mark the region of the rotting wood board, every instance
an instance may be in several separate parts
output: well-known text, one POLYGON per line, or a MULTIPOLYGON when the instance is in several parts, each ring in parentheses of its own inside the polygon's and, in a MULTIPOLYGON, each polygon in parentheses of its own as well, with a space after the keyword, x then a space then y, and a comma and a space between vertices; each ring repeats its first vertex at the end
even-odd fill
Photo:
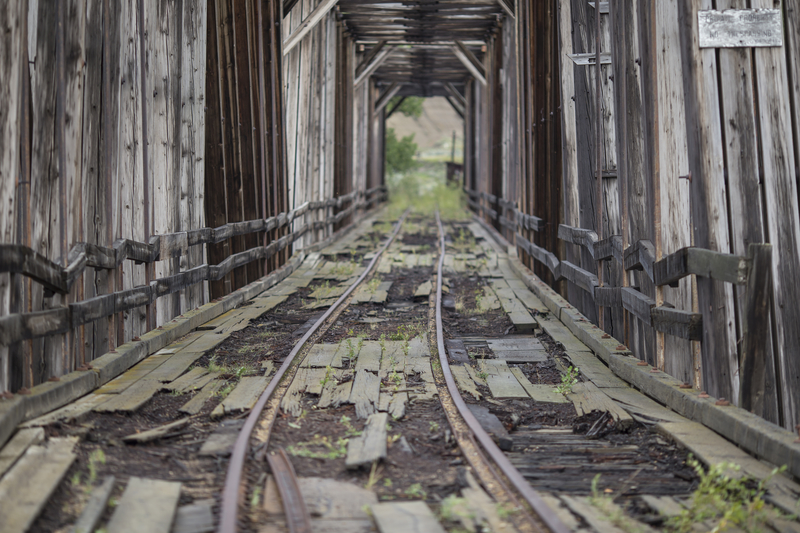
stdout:
POLYGON ((244 424, 244 420, 224 420, 204 443, 197 455, 214 456, 226 456, 230 455, 238 435, 239 431, 244 424))
POLYGON ((349 402, 355 405, 356 413, 358 418, 365 418, 374 413, 374 409, 379 400, 380 379, 374 374, 365 370, 357 371, 352 387, 349 402))
POLYGON ((356 364, 355 369, 356 373, 365 370, 372 372, 379 372, 380 366, 382 349, 379 341, 364 341, 357 355, 356 364))
POLYGON ((472 395, 476 400, 480 400, 482 398, 482 394, 478 390, 466 367, 461 365, 454 365, 450 367, 452 375, 455 377, 459 389, 472 395))
POLYGON ((170 435, 173 432, 178 429, 185 427, 190 422, 190 418, 184 418, 177 421, 148 430, 123 437, 123 442, 128 443, 144 443, 160 439, 170 435))
POLYGON ((361 435, 357 437, 351 438, 348 444, 346 463, 347 468, 356 468, 367 465, 371 465, 373 462, 385 459, 387 452, 387 428, 388 417, 387 413, 376 413, 369 416, 364 429, 361 435))
POLYGON ((610 414, 619 427, 623 428, 632 426, 634 423, 633 418, 620 406, 599 389, 590 382, 584 382, 573 385, 572 389, 572 393, 568 394, 567 398, 572 401, 579 416, 589 413, 594 410, 605 411, 610 414))
POLYGON ((224 383, 222 380, 213 380, 208 383, 190 400, 183 405, 178 411, 191 415, 194 415, 200 412, 204 406, 206 402, 210 399, 223 387, 224 383))
POLYGON ((174 355, 168 351, 167 353, 155 354, 148 357, 118 377, 112 380, 95 391, 96 394, 120 394, 149 374, 174 355))
POLYGON ((56 410, 31 420, 20 425, 19 428, 37 427, 49 425, 57 421, 71 422, 75 421, 79 421, 87 415, 96 406, 108 400, 109 396, 100 394, 92 393, 81 398, 76 401, 56 410))
POLYGON ((513 446, 513 442, 510 438, 508 432, 498 418, 485 407, 481 405, 473 404, 467 404, 468 408, 478 421, 481 426, 493 439, 501 450, 510 452, 513 446))
POLYGON ((412 502, 391 502, 372 505, 371 510, 380 533, 446 533, 428 506, 423 501, 414 501, 412 502))
POLYGON ((181 483, 131 477, 107 527, 108 533, 170 533, 181 490, 181 483))
POLYGON ((107 395, 110 399, 105 402, 100 404, 93 409, 96 412, 134 412, 151 399, 154 394, 163 387, 159 381, 145 379, 141 379, 133 384, 120 394, 111 394, 107 395))
POLYGON ((199 500, 191 504, 182 506, 177 509, 172 533, 210 533, 214 531, 214 519, 212 511, 214 503, 213 499, 199 500))
POLYGON ((41 443, 44 439, 44 429, 40 427, 20 428, 13 437, 0 450, 0 479, 26 451, 30 446, 41 443))
POLYGON ((247 376, 240 379, 237 385, 220 404, 216 407, 212 413, 212 417, 251 409, 255 404, 261 394, 266 388, 269 383, 269 378, 265 376, 247 376))
POLYGON ((113 490, 116 479, 114 476, 107 476, 101 485, 92 490, 89 500, 77 521, 69 532, 71 533, 93 533, 106 509, 109 500, 113 490))
POLYGON ((24 533, 34 521, 72 464, 76 456, 73 450, 78 438, 52 438, 44 445, 30 446, 22 457, 0 481, 0 514, 3 518, 3 533, 24 533))
POLYGON ((311 348, 300 366, 307 368, 323 368, 327 366, 332 366, 332 362, 339 347, 337 344, 314 344, 311 348))
POLYGON ((515 367, 510 370, 531 398, 537 402, 548 403, 569 403, 569 400, 559 393, 555 391, 555 385, 539 384, 532 384, 526 377, 520 368, 515 367))
POLYGON ((484 360, 485 370, 487 375, 486 382, 494 398, 528 398, 528 395, 522 386, 516 378, 511 372, 506 362, 502 360, 484 360))
POLYGON ((539 324, 550 337, 556 342, 560 343, 567 352, 591 352, 591 349, 584 344, 568 330, 566 326, 559 320, 552 317, 545 319, 537 316, 536 319, 539 324))

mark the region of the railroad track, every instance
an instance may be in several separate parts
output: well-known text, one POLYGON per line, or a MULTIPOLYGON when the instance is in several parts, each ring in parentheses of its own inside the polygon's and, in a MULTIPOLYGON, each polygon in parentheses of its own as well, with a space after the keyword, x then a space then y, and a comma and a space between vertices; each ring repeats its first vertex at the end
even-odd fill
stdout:
MULTIPOLYGON (((526 532, 602 531, 608 514, 631 513, 637 527, 663 524, 660 514, 680 507, 694 480, 684 453, 646 428, 647 423, 683 424, 679 417, 628 388, 558 321, 509 268, 503 244, 478 224, 416 218, 406 212, 396 221, 368 220, 357 233, 308 260, 282 283, 149 358, 75 404, 26 424, 21 430, 50 470, 59 464, 60 477, 40 490, 44 512, 32 531, 59 529, 76 522, 64 510, 85 505, 87 497, 120 500, 119 508, 96 515, 94 525, 119 525, 127 501, 144 496, 176 508, 183 493, 178 522, 201 506, 207 526, 222 531, 314 531, 323 522, 348 531, 406 531, 401 520, 405 513, 436 531, 457 527, 526 532), (553 391, 572 366, 580 368, 580 382, 564 396, 553 391), (230 444, 209 446, 217 437, 230 444), (241 402, 253 390, 252 403, 241 402), (611 493, 618 503, 601 499, 611 493), (219 502, 203 499, 221 494, 219 502)), ((780 479, 767 496, 777 506, 790 507, 796 486, 780 479)), ((20 481, 40 470, 36 454, 13 468, 20 481)), ((7 490, 8 475, 0 481, 0 496, 7 490)), ((703 433, 700 445, 712 437, 703 433)))

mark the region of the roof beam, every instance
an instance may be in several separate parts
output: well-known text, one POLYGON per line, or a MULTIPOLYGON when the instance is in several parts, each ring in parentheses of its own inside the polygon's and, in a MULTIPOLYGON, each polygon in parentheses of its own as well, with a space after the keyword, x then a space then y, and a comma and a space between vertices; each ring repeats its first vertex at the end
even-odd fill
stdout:
POLYGON ((455 87, 451 82, 446 82, 444 85, 445 90, 448 92, 463 109, 466 109, 467 103, 465 98, 455 87))
POLYGON ((515 14, 511 6, 508 5, 505 0, 496 0, 497 4, 501 6, 501 7, 506 13, 510 18, 515 19, 515 14))
MULTIPOLYGON (((368 64, 366 64, 360 74, 358 74, 354 82, 354 86, 357 87, 366 79, 370 77, 377 69, 388 57, 391 54, 395 51, 395 47, 380 46, 381 48, 372 58, 368 64)), ((369 59, 369 56, 365 61, 369 59)))
POLYGON ((481 82, 482 85, 486 86, 487 84, 484 67, 471 51, 459 41, 455 41, 452 50, 455 55, 477 80, 481 82))
POLYGON ((375 115, 379 114, 387 105, 390 101, 397 93, 402 88, 402 84, 397 82, 393 82, 384 92, 378 99, 375 105, 375 109, 373 113, 375 115))
POLYGON ((283 55, 287 54, 302 40, 304 36, 312 30, 320 20, 325 17, 328 13, 336 4, 338 0, 325 0, 312 11, 312 12, 292 33, 283 43, 283 55))

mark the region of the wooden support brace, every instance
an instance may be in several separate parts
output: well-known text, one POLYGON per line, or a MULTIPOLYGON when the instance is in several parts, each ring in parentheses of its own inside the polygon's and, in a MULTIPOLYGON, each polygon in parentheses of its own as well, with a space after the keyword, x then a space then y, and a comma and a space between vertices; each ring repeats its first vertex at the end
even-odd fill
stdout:
POLYGON ((461 107, 462 109, 466 109, 467 105, 467 101, 465 97, 458 91, 452 83, 446 82, 444 85, 445 90, 448 92, 461 107))
POLYGON ((325 0, 315 8, 312 12, 294 31, 283 43, 283 56, 287 55, 303 38, 307 34, 313 29, 320 20, 325 17, 328 13, 336 4, 338 0, 325 0))
POLYGON ((595 253, 594 244, 598 242, 598 236, 594 231, 586 229, 572 227, 560 223, 558 230, 558 238, 570 243, 582 246, 591 254, 593 258, 595 253))
POLYGON ((743 257, 694 247, 685 247, 659 261, 654 266, 654 281, 656 285, 676 284, 682 278, 692 274, 739 285, 747 283, 748 266, 749 260, 743 257))
POLYGON ((651 318, 653 327, 658 331, 672 335, 680 338, 699 341, 702 340, 702 314, 665 307, 655 307, 651 309, 651 318))
POLYGON ((655 260, 655 250, 653 244, 648 240, 641 240, 625 250, 624 259, 625 270, 644 270, 652 282, 654 278, 653 267, 655 260))
POLYGON ((378 50, 373 57, 372 54, 366 58, 364 63, 361 64, 357 70, 357 75, 354 83, 354 87, 358 87, 364 80, 369 78, 391 54, 395 51, 395 47, 387 47, 383 41, 375 47, 380 49, 378 50))
POLYGON ((470 72, 482 85, 486 86, 487 84, 484 67, 471 51, 462 43, 459 41, 454 41, 454 44, 451 48, 455 55, 470 72))
POLYGON ((445 96, 446 99, 456 113, 463 119, 464 119, 465 115, 465 110, 450 96, 445 96))
POLYGON ((378 99, 375 105, 375 109, 372 115, 377 115, 387 106, 389 102, 397 93, 402 88, 402 84, 394 81, 378 99))

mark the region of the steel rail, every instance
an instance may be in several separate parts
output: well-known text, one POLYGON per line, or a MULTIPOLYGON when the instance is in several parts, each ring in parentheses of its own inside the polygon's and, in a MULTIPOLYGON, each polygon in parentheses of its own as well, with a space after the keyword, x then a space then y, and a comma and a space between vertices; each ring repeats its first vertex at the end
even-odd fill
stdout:
POLYGON ((438 211, 436 217, 440 238, 440 253, 437 267, 436 300, 435 316, 438 354, 442 370, 448 390, 457 409, 465 422, 477 440, 506 477, 530 506, 553 533, 570 533, 570 529, 566 527, 554 512, 541 498, 493 441, 480 424, 469 409, 461 396, 450 369, 444 345, 442 318, 442 275, 444 259, 446 250, 444 229, 438 211))
POLYGON ((250 413, 236 440, 229 463, 222 495, 220 521, 218 533, 235 533, 237 529, 237 520, 240 496, 245 492, 240 490, 244 460, 247 453, 249 440, 253 430, 267 402, 283 377, 305 344, 334 311, 339 307, 366 278, 372 271, 383 253, 391 244, 399 232, 410 210, 405 211, 396 224, 394 229, 387 241, 382 245, 365 270, 359 277, 307 332, 294 347, 276 373, 250 413))
POLYGON ((290 533, 311 533, 310 516, 301 492, 296 474, 292 464, 285 450, 281 448, 278 452, 267 456, 268 462, 281 496, 288 527, 290 533))

